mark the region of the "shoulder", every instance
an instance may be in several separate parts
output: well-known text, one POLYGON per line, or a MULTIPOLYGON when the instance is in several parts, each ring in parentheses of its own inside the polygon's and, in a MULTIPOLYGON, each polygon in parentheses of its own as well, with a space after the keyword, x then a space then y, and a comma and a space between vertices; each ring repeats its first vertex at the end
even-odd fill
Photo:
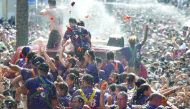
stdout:
POLYGON ((136 46, 136 48, 141 48, 142 46, 141 42, 140 44, 139 42, 136 46))
POLYGON ((32 71, 26 68, 21 68, 21 72, 29 72, 32 71))
POLYGON ((93 89, 93 92, 96 91, 96 95, 99 96, 100 96, 101 92, 99 89, 93 89))
POLYGON ((94 64, 88 64, 88 66, 86 67, 91 68, 95 68, 97 66, 94 64))
POLYGON ((131 50, 130 49, 130 47, 124 47, 119 51, 124 52, 131 50))
POLYGON ((80 94, 82 90, 83 89, 77 89, 72 96, 74 97, 75 96, 80 95, 80 94))
POLYGON ((29 74, 27 73, 32 73, 32 70, 30 69, 25 68, 21 68, 20 73, 22 74, 20 75, 25 75, 26 73, 29 74))
POLYGON ((26 81, 27 82, 38 82, 39 80, 39 78, 37 77, 33 78, 31 78, 26 81))
POLYGON ((86 28, 82 26, 78 26, 78 28, 80 28, 82 30, 87 31, 87 29, 86 28))
POLYGON ((38 78, 30 78, 26 80, 25 85, 27 87, 37 84, 39 82, 38 78))
POLYGON ((115 63, 120 64, 122 63, 118 60, 114 60, 115 63))
POLYGON ((47 82, 49 85, 54 86, 54 83, 47 78, 46 77, 47 82))

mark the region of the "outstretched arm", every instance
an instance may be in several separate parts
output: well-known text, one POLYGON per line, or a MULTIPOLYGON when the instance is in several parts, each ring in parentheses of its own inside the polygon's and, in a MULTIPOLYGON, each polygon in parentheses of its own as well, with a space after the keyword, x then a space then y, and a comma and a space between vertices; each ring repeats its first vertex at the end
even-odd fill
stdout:
POLYGON ((178 45, 176 41, 176 37, 173 37, 172 40, 172 42, 177 49, 179 49, 180 45, 178 45))
POLYGON ((167 101, 167 105, 171 107, 173 109, 178 109, 176 106, 171 103, 172 102, 167 101))
POLYGON ((147 24, 145 28, 144 38, 142 42, 141 43, 142 47, 144 45, 147 39, 148 33, 148 31, 149 29, 147 24))
POLYGON ((14 64, 9 63, 9 67, 12 71, 19 72, 20 72, 22 68, 17 65, 12 65, 14 64))
POLYGON ((55 65, 52 61, 49 56, 43 48, 40 48, 41 55, 44 56, 45 59, 51 70, 56 71, 57 69, 55 65))
POLYGON ((66 66, 65 63, 66 63, 65 60, 66 56, 65 58, 64 53, 65 47, 62 47, 60 50, 59 55, 59 59, 61 63, 65 66, 66 66))

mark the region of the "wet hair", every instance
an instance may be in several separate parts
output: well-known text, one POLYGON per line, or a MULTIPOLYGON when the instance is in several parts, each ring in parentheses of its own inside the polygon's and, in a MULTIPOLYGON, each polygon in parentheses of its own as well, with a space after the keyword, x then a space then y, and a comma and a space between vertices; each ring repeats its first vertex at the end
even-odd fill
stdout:
POLYGON ((107 52, 107 60, 114 60, 114 54, 111 50, 110 52, 107 52))
POLYGON ((129 73, 127 76, 127 80, 128 84, 130 84, 134 82, 135 82, 136 78, 136 75, 133 73, 129 73))
POLYGON ((84 101, 83 97, 79 95, 75 96, 71 99, 74 100, 72 99, 77 98, 79 103, 82 105, 80 106, 83 106, 85 102, 84 101))
POLYGON ((116 84, 114 83, 110 85, 109 88, 112 92, 115 92, 116 88, 116 84))
POLYGON ((28 60, 28 62, 33 61, 35 59, 36 55, 36 53, 35 52, 32 52, 28 53, 26 57, 28 60))
POLYGON ((128 96, 126 92, 125 91, 121 91, 121 93, 120 91, 118 95, 120 95, 125 98, 128 99, 128 96))
POLYGON ((74 18, 69 18, 69 23, 77 24, 77 20, 74 18))
POLYGON ((54 59, 55 61, 59 61, 59 56, 58 55, 54 57, 54 59))
POLYGON ((33 59, 32 64, 37 67, 41 64, 45 62, 44 58, 39 56, 37 56, 33 59))
POLYGON ((77 76, 73 73, 70 73, 66 76, 68 76, 70 80, 75 81, 76 77, 77 76))
POLYGON ((88 84, 90 85, 94 85, 94 77, 93 76, 89 74, 85 74, 82 79, 84 81, 88 84))
POLYGON ((77 77, 79 77, 79 72, 77 68, 74 68, 70 70, 70 73, 72 73, 77 77))
POLYGON ((25 58, 27 55, 31 50, 29 47, 24 47, 22 50, 22 54, 25 58))
POLYGON ((52 6, 56 6, 56 0, 48 0, 48 4, 52 6))
POLYGON ((115 82, 117 84, 119 84, 119 74, 117 73, 113 73, 109 76, 112 76, 113 74, 115 82))
POLYGON ((67 76, 68 76, 70 80, 74 81, 74 86, 78 88, 79 88, 79 78, 78 80, 79 75, 76 75, 75 72, 74 74, 72 70, 67 76))
POLYGON ((123 83, 126 82, 127 74, 125 73, 120 74, 118 75, 119 83, 123 83))
POLYGON ((115 87, 118 89, 120 90, 118 91, 123 91, 127 93, 127 87, 123 86, 125 85, 120 84, 115 87))
POLYGON ((143 84, 147 82, 144 78, 141 77, 137 79, 137 83, 136 81, 135 84, 138 88, 139 87, 143 84))
POLYGON ((76 24, 79 26, 81 26, 85 27, 85 25, 84 21, 80 21, 76 24))
POLYGON ((150 85, 146 84, 144 84, 140 86, 135 93, 132 99, 132 103, 135 105, 142 105, 140 100, 141 100, 142 97, 144 97, 144 92, 148 90, 150 87, 150 85))
POLYGON ((58 83, 56 84, 60 90, 64 92, 64 95, 67 95, 69 90, 67 83, 63 82, 58 83))
POLYGON ((49 66, 45 63, 43 63, 39 65, 38 70, 42 71, 43 73, 47 75, 49 71, 49 66))
POLYGON ((92 60, 94 61, 96 58, 94 51, 90 50, 88 50, 84 53, 91 57, 92 60))
POLYGON ((71 58, 67 61, 71 64, 71 68, 75 67, 76 65, 76 60, 73 58, 71 58))
POLYGON ((131 45, 135 45, 137 39, 136 36, 131 36, 128 40, 129 44, 131 45))

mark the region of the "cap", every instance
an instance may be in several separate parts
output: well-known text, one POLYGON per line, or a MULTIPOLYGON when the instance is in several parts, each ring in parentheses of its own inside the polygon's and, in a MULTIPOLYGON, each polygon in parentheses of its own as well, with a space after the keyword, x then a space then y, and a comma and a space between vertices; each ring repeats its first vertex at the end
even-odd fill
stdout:
POLYGON ((46 73, 50 72, 49 71, 49 66, 45 63, 43 63, 39 65, 38 70, 42 71, 46 73))
POLYGON ((32 63, 34 66, 38 66, 46 61, 41 57, 37 56, 39 57, 35 57, 33 61, 32 62, 32 63))

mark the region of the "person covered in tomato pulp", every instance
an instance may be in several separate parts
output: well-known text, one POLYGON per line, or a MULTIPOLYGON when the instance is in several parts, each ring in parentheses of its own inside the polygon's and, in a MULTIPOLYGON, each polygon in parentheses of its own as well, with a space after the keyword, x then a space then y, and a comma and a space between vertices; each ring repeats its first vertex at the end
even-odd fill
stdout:
POLYGON ((67 27, 67 29, 64 35, 63 40, 63 47, 66 47, 68 44, 68 40, 71 39, 71 43, 72 43, 74 47, 74 51, 75 55, 80 59, 78 60, 83 60, 83 57, 86 50, 90 50, 91 48, 91 36, 89 31, 85 28, 84 29, 84 25, 80 26, 78 26, 82 24, 77 24, 77 20, 73 18, 70 18, 69 21, 69 27, 67 27))

